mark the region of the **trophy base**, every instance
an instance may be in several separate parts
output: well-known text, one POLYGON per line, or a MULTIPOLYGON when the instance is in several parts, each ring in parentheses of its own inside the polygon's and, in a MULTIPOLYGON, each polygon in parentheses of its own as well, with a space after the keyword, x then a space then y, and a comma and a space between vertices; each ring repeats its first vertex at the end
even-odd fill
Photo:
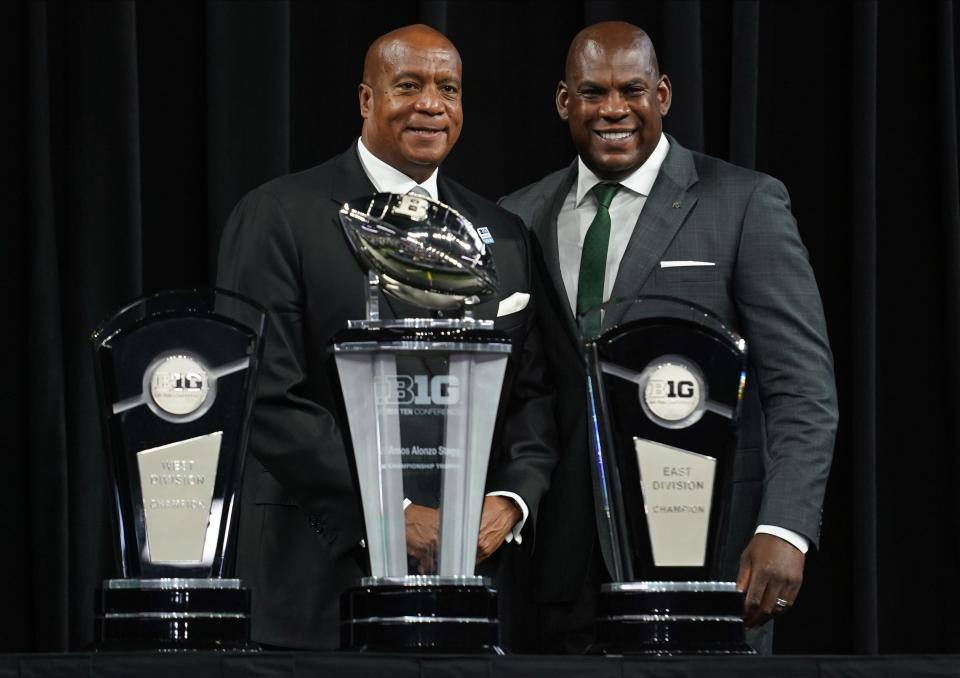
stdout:
POLYGON ((368 583, 348 590, 341 596, 341 650, 368 652, 419 652, 489 654, 502 655, 496 590, 487 585, 468 583, 427 583, 433 578, 411 577, 368 583), (406 583, 394 583, 408 579, 406 583))
POLYGON ((259 646, 250 640, 250 590, 241 587, 239 579, 195 579, 160 578, 156 579, 106 579, 96 598, 95 635, 95 651, 157 650, 164 651, 222 650, 259 652, 259 646))
POLYGON ((737 591, 734 582, 626 582, 603 585, 599 599, 597 623, 597 639, 588 652, 592 654, 693 655, 737 655, 756 654, 746 641, 743 619, 744 594, 737 591))

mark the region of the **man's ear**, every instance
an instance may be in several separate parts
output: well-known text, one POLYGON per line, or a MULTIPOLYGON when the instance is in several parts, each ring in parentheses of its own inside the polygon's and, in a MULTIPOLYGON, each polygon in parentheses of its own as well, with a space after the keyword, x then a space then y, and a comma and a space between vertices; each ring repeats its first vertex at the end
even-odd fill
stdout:
POLYGON ((358 88, 358 93, 361 117, 365 119, 369 116, 373 94, 372 88, 368 85, 364 83, 361 83, 358 88))
POLYGON ((672 86, 667 75, 662 75, 657 84, 657 96, 659 104, 660 116, 662 117, 666 116, 670 108, 672 101, 672 86))
POLYGON ((563 121, 567 121, 569 117, 568 108, 567 110, 569 92, 566 84, 562 79, 558 84, 556 94, 556 103, 558 114, 563 121))

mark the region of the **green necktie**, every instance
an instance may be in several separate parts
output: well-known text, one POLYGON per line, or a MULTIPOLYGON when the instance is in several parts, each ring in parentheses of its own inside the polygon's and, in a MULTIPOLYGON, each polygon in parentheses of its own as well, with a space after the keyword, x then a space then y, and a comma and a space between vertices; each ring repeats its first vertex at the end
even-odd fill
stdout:
MULTIPOLYGON (((600 183, 590 189, 598 203, 597 212, 587 231, 582 248, 577 294, 577 314, 579 315, 603 302, 603 292, 606 268, 607 253, 611 224, 609 208, 615 194, 622 186, 617 183, 600 183)), ((583 328, 585 337, 590 338, 599 334, 601 317, 599 312, 594 312, 585 322, 583 328)))

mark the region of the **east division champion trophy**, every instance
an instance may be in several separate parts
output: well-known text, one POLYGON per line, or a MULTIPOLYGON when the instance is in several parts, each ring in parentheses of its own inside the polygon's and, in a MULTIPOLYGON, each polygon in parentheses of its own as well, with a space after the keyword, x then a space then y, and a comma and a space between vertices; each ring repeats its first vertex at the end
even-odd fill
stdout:
POLYGON ((733 458, 736 447, 736 430, 746 373, 746 343, 709 311, 678 299, 649 296, 599 307, 581 317, 588 379, 588 423, 598 529, 602 553, 613 582, 602 586, 598 608, 596 652, 654 654, 749 654, 743 621, 744 596, 732 581, 721 581, 721 556, 731 498, 733 458))
POLYGON ((345 203, 340 214, 342 225, 362 264, 369 270, 366 319, 353 321, 333 339, 334 356, 346 410, 363 507, 371 574, 341 598, 341 647, 346 650, 501 653, 496 593, 486 578, 475 576, 476 550, 488 460, 503 379, 511 345, 506 334, 493 329, 493 321, 474 319, 469 306, 496 293, 497 280, 491 256, 471 222, 447 206, 418 195, 379 194, 345 203), (404 511, 416 511, 438 527, 433 533, 406 535, 404 511), (398 320, 380 319, 380 290, 389 298, 398 320), (454 318, 411 318, 404 315, 429 313, 442 309, 454 318))
POLYGON ((250 594, 232 574, 233 534, 239 507, 238 492, 266 320, 265 310, 242 297, 220 290, 165 292, 133 302, 105 323, 92 337, 104 433, 108 449, 120 576, 104 581, 96 602, 96 648, 173 650, 210 649, 256 650, 250 639, 250 594))

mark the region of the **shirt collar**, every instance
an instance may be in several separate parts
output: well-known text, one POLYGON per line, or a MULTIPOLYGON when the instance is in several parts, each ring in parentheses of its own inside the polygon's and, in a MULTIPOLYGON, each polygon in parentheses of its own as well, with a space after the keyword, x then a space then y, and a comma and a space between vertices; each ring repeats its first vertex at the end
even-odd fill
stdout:
MULTIPOLYGON (((662 133, 655 149, 643 164, 627 177, 619 181, 621 185, 635 193, 645 196, 649 195, 664 160, 669 150, 669 144, 666 135, 662 133)), ((585 197, 595 185, 604 181, 593 173, 578 155, 578 171, 576 205, 580 206, 585 197)))
POLYGON ((407 193, 416 186, 420 186, 427 191, 432 199, 439 201, 437 183, 438 169, 433 172, 423 183, 419 184, 414 180, 380 159, 368 150, 360 138, 357 147, 360 161, 367 176, 376 189, 380 192, 399 193, 407 193))

